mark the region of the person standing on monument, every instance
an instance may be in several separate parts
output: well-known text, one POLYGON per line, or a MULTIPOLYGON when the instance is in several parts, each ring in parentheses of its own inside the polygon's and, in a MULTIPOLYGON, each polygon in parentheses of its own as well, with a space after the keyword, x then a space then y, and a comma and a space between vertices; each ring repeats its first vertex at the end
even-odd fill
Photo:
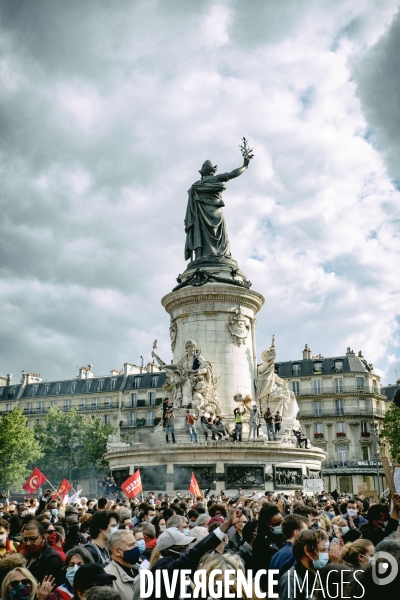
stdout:
POLYGON ((256 405, 254 404, 251 413, 250 411, 249 431, 249 435, 248 440, 250 441, 251 440, 251 436, 253 435, 253 439, 255 442, 258 436, 258 429, 260 422, 260 415, 256 405))
POLYGON ((274 416, 274 424, 275 436, 275 440, 281 428, 282 422, 282 417, 279 412, 277 410, 274 416))
POLYGON ((166 442, 169 443, 169 434, 171 433, 173 443, 176 443, 175 437, 175 433, 174 424, 175 417, 174 413, 172 409, 168 409, 165 415, 164 422, 165 423, 164 427, 166 435, 166 442))
POLYGON ((266 423, 267 429, 268 441, 276 441, 276 435, 274 425, 274 416, 269 406, 264 414, 264 419, 266 423))
POLYGON ((187 425, 191 443, 195 443, 194 442, 198 443, 198 439, 195 420, 199 417, 193 415, 191 411, 192 410, 187 410, 186 418, 185 418, 187 425))
POLYGON ((244 138, 241 148, 244 161, 242 166, 228 173, 216 175, 217 167, 209 160, 204 161, 200 171, 201 180, 195 182, 188 191, 188 201, 185 219, 186 242, 185 247, 185 260, 193 261, 202 257, 208 257, 210 261, 220 257, 231 258, 230 246, 224 216, 222 210, 224 203, 222 199, 222 193, 226 188, 226 182, 241 175, 247 169, 252 156, 251 151, 247 146, 247 142, 244 138))
POLYGON ((245 410, 246 412, 246 407, 247 406, 243 405, 243 411, 241 407, 234 408, 235 431, 236 441, 242 442, 242 435, 243 417, 245 410))

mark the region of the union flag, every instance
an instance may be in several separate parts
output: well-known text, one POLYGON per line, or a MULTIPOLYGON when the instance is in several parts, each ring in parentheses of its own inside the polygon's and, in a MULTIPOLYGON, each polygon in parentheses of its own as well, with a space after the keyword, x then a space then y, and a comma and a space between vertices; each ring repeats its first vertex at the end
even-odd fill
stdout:
POLYGON ((67 495, 69 490, 72 489, 72 485, 64 478, 63 480, 56 491, 52 496, 51 499, 53 500, 59 498, 62 500, 67 495))
POLYGON ((38 489, 47 479, 43 473, 36 467, 35 467, 25 483, 22 487, 30 494, 34 494, 38 489))
POLYGON ((198 483, 194 474, 194 472, 192 472, 190 484, 189 489, 190 492, 194 494, 195 497, 201 496, 201 492, 198 483))
POLYGON ((121 488, 128 498, 132 498, 136 496, 142 490, 142 486, 139 468, 136 472, 121 484, 121 488))

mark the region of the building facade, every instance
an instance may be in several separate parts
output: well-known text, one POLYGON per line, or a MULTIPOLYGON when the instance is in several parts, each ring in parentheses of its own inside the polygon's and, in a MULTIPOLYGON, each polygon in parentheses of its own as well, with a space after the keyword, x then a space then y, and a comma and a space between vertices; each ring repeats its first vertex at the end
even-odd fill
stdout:
POLYGON ((380 378, 373 370, 373 366, 364 359, 360 351, 357 356, 349 347, 343 356, 325 358, 320 355, 314 356, 306 344, 301 360, 276 363, 276 370, 279 376, 288 381, 291 389, 296 395, 300 410, 298 417, 304 431, 314 446, 318 446, 328 453, 328 457, 323 466, 323 474, 325 490, 333 490, 336 486, 342 491, 353 493, 363 490, 383 492, 386 488, 386 483, 379 459, 380 440, 379 434, 387 406, 386 397, 380 385, 380 378))
POLYGON ((21 409, 26 417, 28 427, 33 428, 36 421, 43 419, 50 408, 55 407, 66 413, 74 408, 80 413, 98 416, 106 424, 111 424, 119 433, 121 441, 132 442, 147 442, 158 421, 156 414, 164 394, 162 387, 165 381, 166 373, 150 363, 145 367, 140 367, 126 363, 122 371, 114 370, 107 376, 94 376, 91 365, 81 368, 77 377, 72 379, 56 381, 43 381, 40 375, 23 373, 21 383, 13 384, 11 375, 7 376, 5 385, 0 386, 0 417, 17 407, 21 409))

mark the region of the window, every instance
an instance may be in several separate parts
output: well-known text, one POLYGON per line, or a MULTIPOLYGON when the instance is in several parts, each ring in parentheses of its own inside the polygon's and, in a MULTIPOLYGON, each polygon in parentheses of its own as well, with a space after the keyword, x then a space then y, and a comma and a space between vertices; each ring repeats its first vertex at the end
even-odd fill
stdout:
POLYGON ((106 406, 110 407, 112 403, 112 398, 111 396, 107 396, 105 400, 105 406, 106 406))
POLYGON ((153 411, 149 411, 147 414, 147 425, 154 425, 154 413, 153 411))
POLYGON ((62 384, 58 383, 55 385, 54 392, 55 394, 59 394, 61 389, 61 385, 62 384))
POLYGON ((315 362, 313 365, 313 372, 316 373, 322 373, 322 363, 320 362, 315 362))
POLYGON ((341 464, 345 463, 347 459, 347 447, 345 446, 338 446, 338 451, 337 449, 338 455, 338 459, 341 464))
POLYGON ((315 433, 318 434, 322 434, 323 432, 323 424, 321 423, 316 423, 315 426, 315 433))
POLYGON ((154 406, 155 404, 155 392, 149 392, 149 396, 148 401, 149 399, 149 404, 150 406, 154 406))
POLYGON ((56 406, 56 402, 55 400, 51 400, 50 403, 50 407, 54 407, 56 406))
POLYGON ((137 405, 137 393, 132 393, 131 396, 131 405, 132 407, 136 407, 137 405))
POLYGON ((362 449, 362 460, 370 460, 369 455, 369 448, 367 446, 363 446, 362 449))
POLYGON ((48 384, 44 386, 44 391, 45 395, 48 395, 49 394, 50 384, 49 386, 48 384))
POLYGON ((379 388, 378 383, 376 380, 373 380, 373 389, 374 393, 378 393, 379 392, 379 388))
POLYGON ((321 401, 317 401, 319 402, 314 402, 314 416, 322 416, 322 405, 321 401))
POLYGON ((335 360, 337 361, 334 361, 334 371, 338 373, 341 372, 343 372, 343 361, 339 360, 335 360))
POLYGON ((99 380, 98 383, 97 387, 97 391, 102 391, 104 384, 104 380, 99 380))
POLYGON ((366 400, 364 399, 359 399, 359 408, 360 412, 366 412, 366 400))
POLYGON ((98 397, 94 397, 93 399, 93 403, 92 404, 93 408, 97 409, 99 404, 99 399, 98 397))
POLYGON ((356 381, 357 390, 363 390, 364 388, 364 378, 362 377, 358 377, 357 376, 356 381))
POLYGON ((43 401, 39 401, 38 404, 38 411, 40 412, 44 412, 44 403, 43 401))
POLYGON ((76 382, 71 382, 69 386, 68 393, 73 394, 75 392, 76 386, 76 382))
POLYGON ((8 398, 10 399, 14 398, 15 394, 15 388, 13 388, 8 391, 8 398))
POLYGON ((335 401, 336 409, 336 415, 340 415, 339 416, 344 414, 343 400, 337 400, 335 401))
POLYGON ((345 423, 343 422, 338 422, 337 425, 337 433, 341 433, 341 434, 345 433, 345 423))
POLYGON ((32 413, 32 402, 28 402, 27 405, 27 409, 26 409, 28 414, 32 413))
POLYGON ((110 416, 111 415, 108 414, 104 415, 104 423, 105 425, 109 425, 110 423, 110 416))
POLYGON ((299 364, 293 364, 292 367, 292 375, 295 376, 300 376, 301 374, 301 365, 299 364))
POLYGON ((87 401, 87 399, 85 398, 81 398, 81 403, 80 407, 83 409, 86 409, 87 401))
POLYGON ((299 382, 295 381, 296 382, 292 382, 292 391, 293 391, 295 395, 299 395, 299 382))
POLYGON ((85 384, 85 391, 88 392, 90 391, 92 383, 91 381, 86 381, 85 384))
POLYGON ((132 426, 136 426, 136 413, 134 412, 132 413, 130 413, 129 420, 129 425, 132 426))
POLYGON ((322 388, 322 382, 320 379, 316 379, 313 381, 314 393, 315 394, 321 394, 322 388))
POLYGON ((66 399, 64 403, 64 409, 65 411, 69 411, 71 406, 71 401, 70 399, 66 399))
POLYGON ((31 389, 31 394, 29 395, 34 396, 37 394, 37 393, 39 386, 37 385, 33 385, 31 389))
POLYGON ((366 422, 361 422, 361 432, 364 433, 368 432, 368 423, 366 422))
POLYGON ((343 380, 341 379, 335 379, 335 392, 338 393, 342 393, 343 391, 343 380))
POLYGON ((11 404, 9 403, 7 404, 6 405, 6 410, 7 412, 11 412, 11 404))
POLYGON ((136 389, 140 387, 141 381, 142 378, 140 377, 135 377, 134 379, 134 383, 133 387, 136 389))
POLYGON ((157 374, 156 376, 152 376, 151 379, 150 383, 150 387, 157 387, 158 382, 159 378, 159 377, 157 374))

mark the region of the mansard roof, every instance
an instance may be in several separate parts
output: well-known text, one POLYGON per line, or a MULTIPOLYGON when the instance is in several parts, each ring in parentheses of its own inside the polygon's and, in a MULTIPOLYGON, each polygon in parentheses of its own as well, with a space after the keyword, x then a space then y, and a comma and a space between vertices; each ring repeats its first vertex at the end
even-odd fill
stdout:
POLYGON ((344 356, 321 358, 314 357, 311 359, 301 359, 292 361, 278 362, 275 365, 280 377, 293 377, 293 365, 301 365, 301 372, 300 376, 307 376, 316 375, 315 363, 320 363, 322 367, 320 375, 335 374, 339 374, 335 369, 335 361, 342 361, 342 373, 371 373, 372 371, 365 359, 355 355, 346 355, 344 356))

